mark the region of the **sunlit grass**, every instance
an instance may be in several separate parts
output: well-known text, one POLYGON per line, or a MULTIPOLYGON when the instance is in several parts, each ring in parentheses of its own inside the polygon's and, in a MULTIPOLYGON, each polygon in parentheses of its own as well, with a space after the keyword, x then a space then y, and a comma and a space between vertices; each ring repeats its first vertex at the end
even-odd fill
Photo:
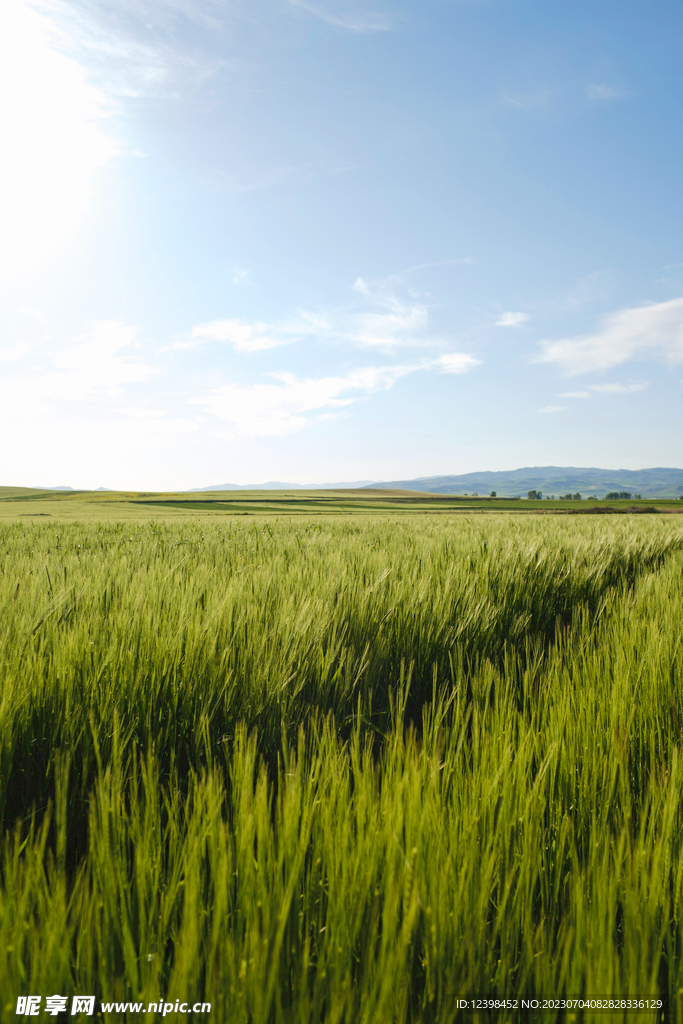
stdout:
POLYGON ((681 816, 683 537, 676 517, 511 520, 502 516, 476 519, 202 520, 137 524, 7 524, 0 527, 0 793, 5 833, 0 900, 0 981, 8 1017, 19 993, 92 992, 105 999, 207 998, 218 1021, 448 1021, 458 995, 678 993, 683 855, 681 816))

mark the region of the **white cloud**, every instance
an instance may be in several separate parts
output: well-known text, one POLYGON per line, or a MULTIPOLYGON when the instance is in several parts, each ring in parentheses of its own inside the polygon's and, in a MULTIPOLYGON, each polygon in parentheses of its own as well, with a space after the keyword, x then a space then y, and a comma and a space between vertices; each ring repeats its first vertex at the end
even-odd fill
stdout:
POLYGON ((565 411, 566 407, 560 406, 546 406, 538 410, 539 412, 547 414, 551 414, 556 413, 561 411, 565 411))
POLYGON ((0 350, 0 362, 10 362, 17 361, 20 359, 31 350, 31 346, 27 343, 22 343, 10 348, 0 350))
POLYGON ((134 474, 140 482, 154 477, 159 459, 177 464, 177 444, 196 435, 199 424, 188 414, 174 415, 174 409, 151 409, 148 390, 139 386, 156 372, 136 355, 135 328, 115 322, 99 322, 55 353, 35 347, 28 367, 7 366, 0 375, 0 427, 14 438, 3 454, 6 479, 22 480, 30 485, 46 483, 76 484, 88 478, 90 486, 116 486, 112 481, 115 476, 124 484, 134 474))
POLYGON ((529 320, 529 315, 522 312, 507 311, 501 314, 495 322, 495 326, 508 327, 515 327, 520 326, 529 320))
POLYGON ((249 281, 250 271, 244 267, 236 266, 231 270, 231 280, 234 285, 241 285, 246 283, 249 281))
POLYGON ((541 342, 543 351, 536 361, 556 364, 570 374, 609 369, 636 358, 662 358, 673 363, 683 362, 683 297, 665 302, 621 310, 604 317, 600 330, 592 334, 581 335, 553 341, 545 340, 541 342))
POLYGON ((350 4, 347 0, 317 0, 313 2, 309 0, 287 0, 292 6, 304 10, 327 23, 336 27, 359 33, 369 33, 389 30, 392 26, 387 16, 379 12, 375 13, 350 4))
POLYGON ((479 365, 479 361, 464 353, 452 353, 433 359, 423 360, 415 363, 363 368, 352 372, 345 376, 299 379, 289 372, 276 372, 268 375, 278 383, 260 383, 244 386, 229 384, 219 386, 190 402, 204 407, 210 414, 231 425, 234 431, 231 435, 241 437, 284 436, 298 431, 323 418, 329 418, 330 410, 340 410, 373 393, 390 389, 399 379, 416 372, 437 369, 444 373, 462 374, 479 365))
MULTIPOLYGON (((379 282, 369 282, 358 276, 351 288, 359 299, 356 310, 350 308, 312 311, 300 309, 294 317, 277 322, 251 321, 229 318, 195 325, 187 336, 160 350, 161 352, 196 348, 207 342, 228 342, 239 352, 253 352, 285 345, 313 336, 320 342, 393 350, 400 348, 446 348, 452 340, 435 336, 430 332, 429 308, 414 289, 408 289, 399 294, 399 275, 393 275, 379 282)), ((514 314, 522 318, 526 314, 514 314)))
POLYGON ((363 295, 369 296, 371 293, 370 288, 367 282, 361 277, 357 277, 353 284, 353 290, 363 295))
POLYGON ((630 384, 609 383, 600 385, 590 385, 588 390, 561 393, 559 397, 574 399, 587 399, 591 397, 591 392, 596 393, 610 394, 623 393, 634 393, 642 391, 648 386, 647 383, 634 383, 630 384))
POLYGON ((37 381, 37 388, 47 398, 66 400, 87 400, 103 395, 119 395, 123 385, 142 382, 150 378, 156 372, 153 367, 130 359, 122 350, 129 348, 134 342, 136 330, 124 324, 111 321, 94 322, 90 334, 76 339, 81 343, 55 353, 53 359, 58 371, 49 374, 37 381))
POLYGON ((308 332, 319 331, 326 331, 330 329, 330 321, 323 316, 304 310, 300 310, 300 321, 303 321, 303 325, 299 324, 308 332))
POLYGON ((41 311, 26 307, 17 307, 17 311, 23 313, 36 319, 43 327, 47 328, 49 325, 47 317, 41 311))
POLYGON ((429 331, 429 308, 412 293, 405 299, 397 293, 395 279, 391 278, 379 284, 370 284, 362 278, 357 278, 351 288, 361 298, 363 307, 354 312, 349 310, 312 311, 300 310, 294 318, 277 323, 251 322, 232 318, 195 325, 189 336, 159 351, 192 349, 208 341, 228 342, 239 352, 252 352, 273 348, 313 336, 322 341, 380 349, 446 347, 448 340, 433 336, 429 331))
POLYGON ((643 390, 647 387, 647 383, 634 383, 626 385, 617 383, 609 383, 601 385, 591 385, 589 389, 595 392, 611 394, 616 393, 635 393, 643 390))
MULTIPOLYGON (((266 324, 261 322, 251 324, 235 319, 227 319, 205 324, 199 324, 193 328, 191 334, 193 339, 204 339, 214 341, 230 342, 238 352, 252 352, 276 347, 294 340, 293 332, 278 334, 266 324)), ((178 343, 174 348, 189 347, 189 343, 178 343)))
POLYGON ((188 340, 180 340, 159 350, 161 352, 194 349, 208 342, 228 342, 237 352, 248 353, 270 349, 295 342, 305 336, 330 333, 330 326, 328 321, 318 315, 302 310, 297 318, 277 324, 269 324, 259 321, 250 323, 246 321, 230 318, 197 325, 193 327, 188 340))
POLYGON ((352 333, 354 340, 364 346, 383 348, 415 343, 415 336, 424 332, 428 324, 428 313, 426 307, 418 303, 409 305, 395 301, 389 311, 381 313, 365 313, 358 317, 356 326, 352 333))
POLYGON ((111 110, 103 93, 91 85, 81 64, 61 51, 66 42, 54 22, 22 0, 5 0, 0 6, 0 93, 5 99, 0 108, 0 136, 3 142, 3 157, 0 167, 0 216, 3 226, 0 254, 0 279, 30 272, 55 254, 87 212, 92 173, 112 160, 119 145, 105 130, 105 122, 111 110))
POLYGON ((460 374, 465 373, 477 366, 481 364, 479 360, 465 353, 450 353, 442 356, 433 361, 433 366, 442 368, 442 372, 452 374, 460 374))
POLYGON ((360 312, 343 319, 337 334, 360 346, 390 349, 396 347, 433 345, 436 340, 428 335, 429 317, 428 307, 414 296, 406 300, 397 294, 395 278, 390 278, 378 284, 370 284, 360 276, 354 281, 353 290, 379 311, 360 312))
MULTIPOLYGON (((121 98, 159 97, 172 98, 203 83, 225 65, 225 61, 193 48, 189 42, 187 20, 215 32, 224 26, 217 15, 223 1, 203 0, 118 0, 114 3, 104 4, 95 0, 22 0, 40 9, 50 20, 64 47, 72 52, 106 95, 121 98)), ((127 155, 146 156, 142 150, 132 150, 127 155)))
POLYGON ((192 401, 235 429, 233 436, 247 437, 283 436, 299 431, 311 423, 311 413, 320 415, 323 411, 343 408, 373 392, 390 388, 401 377, 416 371, 420 366, 369 367, 355 371, 345 377, 330 377, 300 380, 288 373, 270 374, 278 383, 256 384, 247 386, 223 385, 192 401))

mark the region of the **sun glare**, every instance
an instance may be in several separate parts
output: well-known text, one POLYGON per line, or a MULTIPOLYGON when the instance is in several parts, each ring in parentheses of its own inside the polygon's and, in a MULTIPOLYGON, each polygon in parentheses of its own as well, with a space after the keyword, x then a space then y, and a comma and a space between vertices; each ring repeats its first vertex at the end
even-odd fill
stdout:
POLYGON ((90 84, 80 63, 66 52, 69 42, 51 18, 20 0, 5 0, 0 7, 0 88, 4 101, 0 109, 0 135, 4 144, 4 156, 0 168, 0 281, 6 282, 31 272, 55 255, 87 214, 90 198, 91 172, 107 163, 117 153, 117 142, 104 131, 104 121, 110 112, 104 95, 90 84))

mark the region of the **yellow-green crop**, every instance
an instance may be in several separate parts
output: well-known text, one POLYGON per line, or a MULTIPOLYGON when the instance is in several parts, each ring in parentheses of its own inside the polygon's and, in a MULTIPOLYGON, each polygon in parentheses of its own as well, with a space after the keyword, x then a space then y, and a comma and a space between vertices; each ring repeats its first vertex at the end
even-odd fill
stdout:
POLYGON ((204 518, 143 523, 3 523, 0 527, 0 792, 4 835, 0 887, 0 1012, 12 1020, 18 994, 90 992, 107 1000, 206 999, 220 1024, 439 1022, 455 1021, 457 996, 658 994, 676 1008, 681 972, 683 663, 683 534, 678 517, 422 517, 396 519, 204 518))

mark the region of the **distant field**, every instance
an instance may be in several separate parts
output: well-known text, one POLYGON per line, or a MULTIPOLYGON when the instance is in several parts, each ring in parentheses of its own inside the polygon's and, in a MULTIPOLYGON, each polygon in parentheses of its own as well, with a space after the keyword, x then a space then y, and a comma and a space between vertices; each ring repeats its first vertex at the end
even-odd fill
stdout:
POLYGON ((0 488, 0 519, 35 516, 48 516, 69 519, 134 519, 183 515, 195 516, 200 513, 211 515, 368 515, 426 513, 493 513, 497 512, 538 513, 564 512, 581 513, 598 510, 617 513, 640 512, 683 512, 683 500, 659 499, 616 501, 561 501, 433 495, 418 492, 362 489, 331 491, 229 491, 206 494, 188 493, 81 492, 55 492, 13 488, 0 488))
MULTIPOLYGON (((18 994, 89 993, 110 1002, 209 1001, 212 1015, 167 1018, 250 1024, 515 1021, 519 1016, 457 1013, 457 997, 651 996, 668 1001, 669 1020, 681 1012, 683 869, 683 521, 674 515, 510 515, 429 496, 317 494, 223 496, 207 516, 202 501, 186 496, 71 494, 0 497, 0 797, 4 831, 0 879, 0 1006, 3 1020, 14 1019, 18 994)), ((158 1013, 109 1010, 103 1019, 152 1022, 158 1013)), ((628 1019, 550 1012, 542 1021, 628 1019)))

